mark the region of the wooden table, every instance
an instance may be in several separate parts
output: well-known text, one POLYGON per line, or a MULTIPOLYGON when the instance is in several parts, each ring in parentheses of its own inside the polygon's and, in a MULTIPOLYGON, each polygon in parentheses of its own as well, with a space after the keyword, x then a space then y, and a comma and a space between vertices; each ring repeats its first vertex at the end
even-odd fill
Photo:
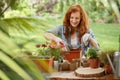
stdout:
POLYGON ((120 80, 120 78, 114 78, 113 74, 106 75, 101 77, 77 77, 74 73, 74 71, 61 71, 59 72, 46 73, 42 74, 47 78, 51 79, 52 80, 120 80))
POLYGON ((89 78, 79 77, 75 76, 74 71, 69 71, 71 72, 67 71, 63 71, 59 72, 54 72, 50 74, 47 75, 47 78, 49 78, 53 80, 81 80, 90 79, 94 79, 95 80, 97 78, 93 77, 89 78))

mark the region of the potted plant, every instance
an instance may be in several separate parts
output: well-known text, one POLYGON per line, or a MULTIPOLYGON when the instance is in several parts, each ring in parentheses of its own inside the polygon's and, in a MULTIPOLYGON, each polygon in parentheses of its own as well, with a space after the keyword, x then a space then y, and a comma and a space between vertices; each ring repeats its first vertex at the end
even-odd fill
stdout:
POLYGON ((112 72, 112 70, 110 66, 109 62, 107 58, 107 55, 105 54, 108 54, 112 62, 113 62, 113 57, 115 50, 103 50, 105 51, 100 51, 99 55, 100 54, 99 58, 100 56, 101 63, 105 64, 104 65, 105 70, 107 74, 113 73, 112 72))
POLYGON ((90 67, 93 68, 98 68, 100 63, 100 61, 98 55, 98 51, 94 48, 89 48, 87 51, 87 58, 89 59, 90 67))
POLYGON ((61 54, 61 50, 63 46, 64 48, 64 44, 63 43, 59 43, 62 45, 56 47, 57 43, 53 41, 47 41, 47 42, 40 44, 38 44, 36 45, 37 49, 32 55, 31 59, 37 64, 40 69, 41 70, 49 72, 53 71, 52 70, 52 68, 54 61, 57 61, 62 58, 60 54, 61 54))
POLYGON ((102 63, 107 64, 109 63, 106 55, 107 53, 109 55, 111 60, 113 61, 113 57, 115 50, 103 50, 105 51, 101 51, 99 52, 100 56, 99 56, 102 63))

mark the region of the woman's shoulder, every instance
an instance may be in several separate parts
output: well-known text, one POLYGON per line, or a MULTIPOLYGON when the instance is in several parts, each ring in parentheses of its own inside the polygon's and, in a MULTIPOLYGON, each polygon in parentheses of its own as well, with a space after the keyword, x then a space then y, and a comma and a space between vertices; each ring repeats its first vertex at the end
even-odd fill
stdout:
POLYGON ((92 29, 90 28, 88 31, 89 34, 94 35, 94 33, 92 29))
POLYGON ((57 27, 59 30, 63 30, 64 27, 65 29, 64 25, 58 25, 57 27))
POLYGON ((57 27, 61 28, 65 27, 63 25, 58 25, 57 27))
POLYGON ((94 31, 90 28, 88 31, 88 33, 92 33, 94 31))

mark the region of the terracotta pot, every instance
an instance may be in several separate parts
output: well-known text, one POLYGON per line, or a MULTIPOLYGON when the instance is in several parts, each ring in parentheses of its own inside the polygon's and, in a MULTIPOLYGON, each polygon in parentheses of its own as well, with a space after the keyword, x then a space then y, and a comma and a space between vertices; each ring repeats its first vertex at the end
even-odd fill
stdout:
POLYGON ((65 60, 69 60, 67 61, 72 62, 74 58, 75 59, 80 59, 80 57, 82 53, 82 49, 77 50, 79 49, 73 49, 70 51, 66 52, 65 56, 64 54, 65 60))
POLYGON ((112 70, 110 64, 105 64, 105 70, 107 74, 111 74, 112 72, 112 70))
POLYGON ((90 67, 93 68, 98 68, 100 64, 100 60, 97 58, 95 59, 89 59, 90 67))
POLYGON ((50 57, 52 58, 46 59, 36 58, 35 60, 35 58, 31 60, 38 66, 36 67, 38 67, 40 71, 45 72, 52 72, 53 70, 53 61, 54 57, 50 57))

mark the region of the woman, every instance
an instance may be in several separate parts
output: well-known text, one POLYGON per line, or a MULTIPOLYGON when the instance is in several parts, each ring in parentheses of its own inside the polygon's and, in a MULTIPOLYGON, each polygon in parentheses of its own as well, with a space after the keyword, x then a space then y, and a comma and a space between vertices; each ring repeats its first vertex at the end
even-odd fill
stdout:
POLYGON ((66 48, 63 49, 65 50, 78 49, 82 48, 82 53, 85 54, 86 54, 87 48, 89 47, 93 47, 97 49, 99 49, 99 46, 91 29, 89 29, 89 25, 88 18, 85 11, 84 11, 80 5, 72 5, 67 11, 64 18, 63 23, 63 25, 58 26, 53 29, 49 30, 44 34, 45 38, 47 38, 47 39, 56 41, 58 43, 58 47, 60 45, 59 42, 63 42, 65 44, 66 48))

